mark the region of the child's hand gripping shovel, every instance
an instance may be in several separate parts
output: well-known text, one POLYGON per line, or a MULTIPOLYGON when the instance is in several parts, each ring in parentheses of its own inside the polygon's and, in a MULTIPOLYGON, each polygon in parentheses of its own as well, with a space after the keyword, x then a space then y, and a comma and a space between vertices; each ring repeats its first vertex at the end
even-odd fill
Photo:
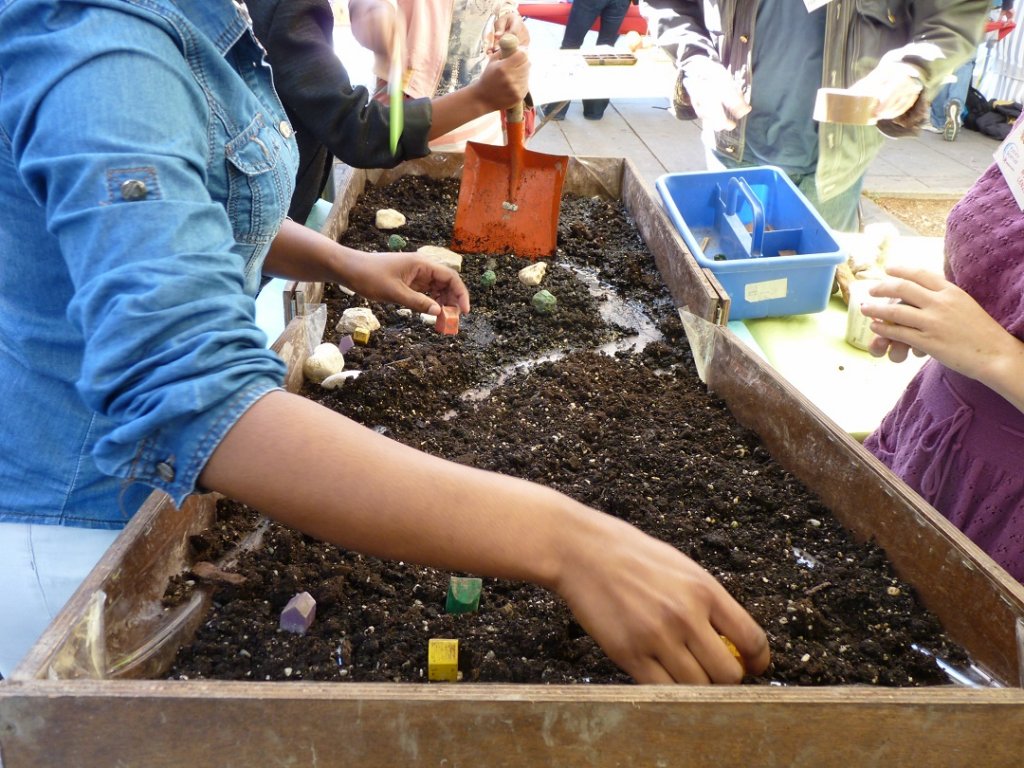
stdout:
MULTIPOLYGON (((457 251, 477 253, 511 253, 532 259, 552 255, 556 247, 561 193, 568 162, 568 157, 529 151, 524 148, 523 105, 519 104, 506 111, 508 140, 505 146, 468 142, 454 226, 452 247, 457 251)), ((502 59, 517 51, 518 39, 510 34, 502 37, 499 43, 502 59)))

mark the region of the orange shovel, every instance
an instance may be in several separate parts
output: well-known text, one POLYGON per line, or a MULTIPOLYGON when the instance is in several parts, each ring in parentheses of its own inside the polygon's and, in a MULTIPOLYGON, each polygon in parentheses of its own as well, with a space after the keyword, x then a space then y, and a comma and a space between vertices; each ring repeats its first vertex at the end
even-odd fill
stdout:
MULTIPOLYGON (((568 163, 568 157, 529 151, 524 148, 523 105, 519 104, 507 111, 507 145, 493 145, 471 142, 466 145, 464 165, 455 219, 452 244, 454 250, 472 253, 515 254, 532 260, 554 254, 557 242, 557 231, 562 189, 568 163)), ((518 39, 507 33, 499 42, 502 59, 517 51, 518 39)))

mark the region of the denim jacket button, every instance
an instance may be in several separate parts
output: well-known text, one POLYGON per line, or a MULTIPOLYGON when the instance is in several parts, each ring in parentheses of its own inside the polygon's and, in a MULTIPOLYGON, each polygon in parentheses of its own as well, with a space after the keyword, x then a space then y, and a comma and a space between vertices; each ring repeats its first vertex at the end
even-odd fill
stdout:
POLYGON ((175 472, 172 466, 166 462, 159 462, 156 466, 156 471, 159 477, 166 482, 170 482, 174 480, 175 472))
POLYGON ((278 128, 283 137, 287 139, 291 137, 292 133, 292 129, 288 121, 282 120, 279 124, 278 128))
POLYGON ((122 183, 120 189, 122 198, 127 201, 133 201, 144 200, 149 192, 146 185, 143 181, 136 179, 129 179, 122 183))

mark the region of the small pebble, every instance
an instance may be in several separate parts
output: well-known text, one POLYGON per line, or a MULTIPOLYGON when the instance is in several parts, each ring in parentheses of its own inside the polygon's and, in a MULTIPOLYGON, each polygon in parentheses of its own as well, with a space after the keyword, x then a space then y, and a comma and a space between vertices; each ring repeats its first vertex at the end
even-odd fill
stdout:
POLYGON ((375 226, 379 229, 396 229, 402 226, 406 223, 406 217, 401 213, 394 209, 381 209, 376 212, 375 219, 375 226))
POLYGON ((303 373, 306 379, 316 383, 320 383, 329 377, 342 371, 345 365, 344 356, 336 344, 322 343, 317 346, 303 363, 303 373))
POLYGON ((332 390, 341 387, 346 381, 358 377, 362 372, 358 370, 341 371, 324 379, 320 384, 323 389, 332 390))
POLYGON ((387 240, 387 246, 390 251, 401 251, 407 244, 407 240, 399 234, 390 234, 387 240))
POLYGON ((496 282, 497 278, 495 272, 492 270, 486 270, 481 274, 480 281, 480 285, 484 288, 491 288, 496 282))
POLYGON ((557 305, 557 298, 547 290, 542 290, 535 293, 531 300, 531 304, 536 311, 541 314, 549 314, 553 312, 557 305))
POLYGON ((530 286, 536 286, 541 283, 545 275, 548 266, 546 262, 539 261, 521 269, 518 273, 518 279, 523 285, 530 286))
POLYGON ((336 325, 335 330, 344 334, 351 334, 358 328, 363 328, 371 332, 375 331, 381 328, 381 324, 374 314, 372 310, 366 307, 353 307, 345 310, 336 325))

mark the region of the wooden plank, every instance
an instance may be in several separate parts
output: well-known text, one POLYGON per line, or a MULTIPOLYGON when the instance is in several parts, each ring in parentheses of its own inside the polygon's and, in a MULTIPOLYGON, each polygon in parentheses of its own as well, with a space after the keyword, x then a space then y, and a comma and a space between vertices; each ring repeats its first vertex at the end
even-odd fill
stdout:
POLYGON ((676 765, 698 768, 730 766, 841 768, 852 766, 1007 766, 1017 764, 1024 749, 1024 698, 1019 690, 987 691, 984 699, 967 690, 888 691, 640 686, 555 687, 496 685, 442 685, 243 683, 40 683, 0 686, 3 762, 4 767, 210 765, 226 768, 277 765, 382 766, 559 766, 563 768, 676 765))
POLYGON ((934 613, 951 636, 966 649, 983 668, 1010 685, 1021 684, 1021 662, 1017 637, 1017 623, 1024 625, 1024 588, 948 521, 756 355, 751 355, 743 343, 726 328, 715 328, 714 350, 705 364, 708 389, 723 398, 738 421, 759 434, 774 459, 816 493, 844 527, 860 539, 872 539, 883 548, 899 575, 914 586, 925 605, 934 613))

